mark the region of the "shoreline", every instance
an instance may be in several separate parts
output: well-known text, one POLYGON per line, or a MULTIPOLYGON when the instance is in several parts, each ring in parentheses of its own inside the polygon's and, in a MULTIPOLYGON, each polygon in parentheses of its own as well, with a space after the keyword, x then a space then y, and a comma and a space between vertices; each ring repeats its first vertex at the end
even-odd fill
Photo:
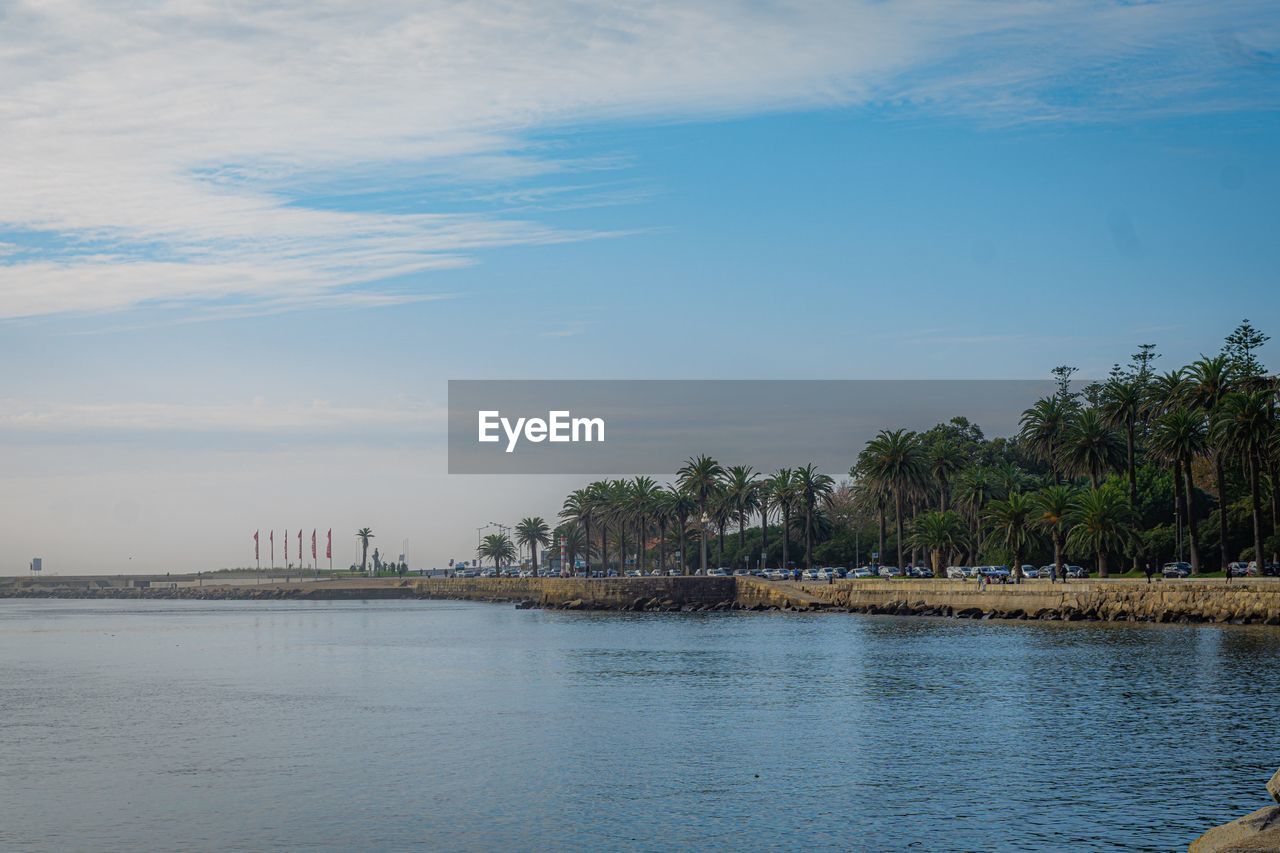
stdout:
POLYGON ((989 587, 981 591, 971 582, 944 580, 852 580, 833 583, 778 582, 742 577, 697 577, 570 579, 551 578, 489 579, 349 578, 325 581, 188 585, 132 585, 126 576, 86 583, 82 580, 0 583, 0 598, 215 600, 324 600, 451 599, 513 604, 523 608, 648 612, 772 611, 850 613, 982 620, 1120 622, 1280 626, 1280 581, 1172 581, 1084 580, 1061 584, 1034 582, 989 587))

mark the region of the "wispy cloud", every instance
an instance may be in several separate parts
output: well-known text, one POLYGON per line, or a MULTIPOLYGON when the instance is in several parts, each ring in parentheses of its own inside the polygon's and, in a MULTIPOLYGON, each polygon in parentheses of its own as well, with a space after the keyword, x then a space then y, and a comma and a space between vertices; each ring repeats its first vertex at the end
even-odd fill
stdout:
POLYGON ((0 437, 17 435, 34 436, 84 433, 99 438, 125 434, 187 433, 308 435, 357 433, 361 438, 373 438, 388 432, 421 431, 442 426, 448 413, 443 407, 410 403, 372 407, 336 406, 325 400, 314 400, 303 403, 277 403, 258 398, 249 401, 201 404, 158 402, 52 403, 0 399, 0 437))
POLYGON ((527 218, 551 209, 633 201, 646 191, 584 182, 573 176, 590 168, 533 141, 575 124, 615 119, 712 117, 770 110, 843 105, 970 115, 987 122, 1105 119, 1109 116, 1274 106, 1279 26, 1270 0, 1148 3, 941 0, 912 2, 638 2, 597 6, 562 0, 525 4, 486 0, 463 3, 165 2, 63 2, 6 6, 0 49, 0 318, 121 309, 143 303, 232 301, 265 309, 305 305, 394 277, 430 289, 418 275, 471 263, 484 250, 617 235, 608 227, 567 232, 527 218), (425 187, 412 209, 337 209, 306 201, 307 189, 343 179, 425 187), (465 184, 507 183, 478 193, 496 205, 488 214, 448 214, 430 190, 445 178, 465 184), (3 230, 56 238, 28 246, 3 230))

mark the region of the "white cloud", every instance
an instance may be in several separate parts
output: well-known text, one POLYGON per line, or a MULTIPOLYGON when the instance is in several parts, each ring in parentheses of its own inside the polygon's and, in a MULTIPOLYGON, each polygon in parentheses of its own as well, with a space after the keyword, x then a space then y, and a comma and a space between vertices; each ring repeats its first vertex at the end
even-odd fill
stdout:
POLYGON ((54 237, 35 248, 9 236, 0 247, 0 318, 117 309, 155 300, 235 300, 294 306, 358 285, 464 264, 485 248, 582 239, 611 232, 565 233, 538 223, 491 216, 443 214, 429 197, 412 213, 334 211, 290 203, 297 194, 333 178, 391 186, 449 175, 461 181, 515 180, 580 168, 528 142, 532 131, 616 118, 700 118, 772 109, 870 103, 980 116, 987 121, 1090 119, 1117 113, 1206 110, 1274 103, 1271 53, 1279 39, 1269 2, 1122 3, 949 0, 926 2, 702 2, 593 4, 574 0, 344 3, 285 0, 267 5, 255 2, 54 0, 8 5, 0 15, 0 228, 54 237))

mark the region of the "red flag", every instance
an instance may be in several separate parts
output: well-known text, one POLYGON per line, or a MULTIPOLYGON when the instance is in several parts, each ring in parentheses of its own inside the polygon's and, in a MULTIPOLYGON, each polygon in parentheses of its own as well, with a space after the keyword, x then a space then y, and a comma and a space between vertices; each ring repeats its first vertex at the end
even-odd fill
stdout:
POLYGON ((255 531, 254 537, 255 547, 255 560, 259 559, 259 531, 255 531))
POLYGON ((313 561, 317 556, 317 546, 316 529, 313 529, 313 533, 311 539, 311 546, 313 561))
POLYGON ((330 528, 328 532, 326 550, 326 558, 331 560, 332 556, 332 529, 330 528))

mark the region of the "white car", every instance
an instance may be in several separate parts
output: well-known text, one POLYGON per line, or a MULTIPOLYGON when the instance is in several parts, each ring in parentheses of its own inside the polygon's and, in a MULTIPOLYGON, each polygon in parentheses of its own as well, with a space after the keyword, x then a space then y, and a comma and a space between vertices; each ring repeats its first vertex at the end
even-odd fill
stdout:
POLYGON ((723 568, 708 569, 707 576, 712 577, 728 577, 729 575, 727 570, 723 568))
POLYGON ((875 573, 868 567, 860 567, 853 570, 850 574, 855 578, 870 578, 875 577, 875 573))
POLYGON ((880 577, 890 578, 891 577, 902 577, 902 571, 897 567, 887 566, 883 566, 878 569, 878 573, 880 577))
POLYGON ((945 573, 948 579, 963 579, 969 576, 972 570, 968 567, 956 566, 948 566, 945 573))
POLYGON ((1039 577, 1039 570, 1035 567, 1031 565, 1024 565, 1021 566, 1022 573, 1025 578, 1030 578, 1034 579, 1039 577))

